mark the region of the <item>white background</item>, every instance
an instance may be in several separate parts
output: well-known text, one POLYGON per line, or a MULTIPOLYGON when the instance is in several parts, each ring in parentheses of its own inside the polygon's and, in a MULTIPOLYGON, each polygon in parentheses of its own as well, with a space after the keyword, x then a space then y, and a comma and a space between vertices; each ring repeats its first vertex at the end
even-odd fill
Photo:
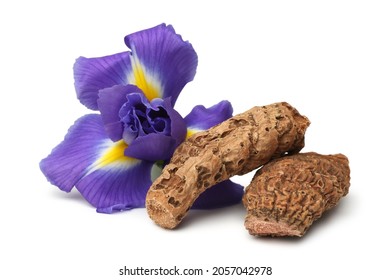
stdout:
MULTIPOLYGON (((199 268, 212 270, 212 266, 273 266, 273 275, 264 279, 384 279, 390 275, 388 265, 389 239, 387 230, 390 197, 388 132, 390 119, 386 99, 390 89, 390 7, 388 1, 224 1, 2 1, 0 5, 1 136, 0 251, 0 279, 151 279, 119 276, 119 269, 125 266, 199 268), (176 109, 185 116, 195 104, 212 105, 223 99, 231 100, 237 114, 257 105, 288 101, 313 122, 307 131, 305 151, 324 153, 343 153, 349 157, 352 174, 350 192, 339 205, 314 224, 303 238, 255 238, 249 235, 243 226, 245 211, 241 205, 210 211, 192 211, 177 230, 170 231, 159 228, 148 217, 144 208, 111 215, 99 214, 75 192, 66 194, 49 184, 39 170, 38 164, 62 139, 68 128, 76 119, 89 111, 78 102, 74 92, 72 66, 78 56, 102 56, 127 50, 122 38, 127 34, 163 23, 173 24, 177 32, 192 43, 199 56, 198 72, 193 82, 187 85, 178 100, 176 109)), ((259 276, 209 276, 199 277, 166 277, 162 279, 263 279, 259 276)), ((251 174, 233 179, 243 184, 249 184, 251 174)))

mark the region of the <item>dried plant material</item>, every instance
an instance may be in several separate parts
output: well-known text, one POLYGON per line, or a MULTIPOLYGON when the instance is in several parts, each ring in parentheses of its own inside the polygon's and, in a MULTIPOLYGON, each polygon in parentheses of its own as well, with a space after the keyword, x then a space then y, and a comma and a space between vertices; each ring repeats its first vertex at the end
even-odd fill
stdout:
POLYGON ((259 107, 255 107, 241 114, 235 116, 205 131, 194 134, 180 145, 175 152, 170 162, 163 170, 162 174, 154 182, 148 192, 146 199, 146 205, 149 216, 159 225, 165 228, 175 228, 182 220, 198 196, 208 188, 235 175, 242 175, 255 169, 272 159, 287 154, 298 153, 304 147, 304 134, 310 123, 308 119, 300 114, 295 108, 285 102, 259 107))
POLYGON ((347 157, 341 154, 333 155, 322 155, 314 153, 302 153, 273 160, 261 168, 255 175, 252 181, 245 191, 243 202, 247 210, 245 225, 250 234, 261 236, 303 236, 312 223, 321 216, 323 212, 335 206, 343 196, 347 195, 350 184, 350 171, 347 157))

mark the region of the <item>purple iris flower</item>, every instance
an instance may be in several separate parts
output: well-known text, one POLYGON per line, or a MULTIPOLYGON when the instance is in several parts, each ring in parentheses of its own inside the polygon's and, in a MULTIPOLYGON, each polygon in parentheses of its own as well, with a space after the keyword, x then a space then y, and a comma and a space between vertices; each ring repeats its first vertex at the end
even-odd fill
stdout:
MULTIPOLYGON (((231 102, 223 101, 209 108, 198 105, 184 118, 173 108, 179 94, 187 83, 193 80, 197 66, 197 55, 190 43, 182 40, 181 36, 176 34, 172 26, 162 24, 158 26, 131 34, 125 37, 125 43, 130 50, 125 52, 98 58, 89 58, 81 57, 76 60, 74 67, 75 88, 79 101, 88 108, 100 112, 100 114, 89 114, 79 118, 69 130, 63 141, 44 159, 40 163, 40 168, 49 181, 63 191, 70 192, 75 186, 83 197, 100 212, 107 213, 140 207, 144 207, 146 194, 153 180, 158 174, 163 164, 169 161, 174 151, 188 136, 197 131, 208 129, 232 116, 231 102)), ((201 195, 195 203, 194 208, 210 208, 226 206, 240 202, 243 191, 243 187, 228 180, 218 184, 201 195)))

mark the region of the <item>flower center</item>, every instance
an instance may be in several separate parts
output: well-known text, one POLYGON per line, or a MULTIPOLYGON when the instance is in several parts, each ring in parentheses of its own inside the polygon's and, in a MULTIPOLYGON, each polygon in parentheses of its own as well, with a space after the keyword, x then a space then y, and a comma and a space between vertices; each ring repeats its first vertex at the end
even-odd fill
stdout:
POLYGON ((139 95, 129 94, 128 97, 128 101, 124 104, 119 112, 119 116, 123 125, 123 139, 129 146, 135 138, 149 134, 156 133, 169 136, 171 132, 171 122, 167 111, 161 106, 154 106, 139 95))

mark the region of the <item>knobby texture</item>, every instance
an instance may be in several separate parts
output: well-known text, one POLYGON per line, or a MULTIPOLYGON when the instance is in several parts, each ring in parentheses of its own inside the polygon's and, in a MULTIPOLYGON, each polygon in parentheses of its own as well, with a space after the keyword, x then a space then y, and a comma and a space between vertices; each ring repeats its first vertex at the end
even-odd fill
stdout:
POLYGON ((241 114, 235 116, 205 131, 194 134, 180 145, 176 150, 170 162, 163 170, 162 174, 154 182, 148 192, 146 199, 146 205, 149 216, 159 225, 165 228, 175 228, 182 220, 191 206, 200 194, 210 187, 235 175, 242 175, 255 169, 272 159, 287 154, 293 154, 299 152, 304 147, 304 134, 310 123, 308 119, 300 114, 297 110, 287 103, 283 102, 260 107, 255 107, 241 114))
POLYGON ((303 236, 312 223, 321 216, 323 212, 335 206, 343 196, 347 195, 350 184, 350 171, 347 157, 341 154, 333 155, 322 155, 314 153, 302 153, 274 160, 263 166, 255 175, 252 181, 245 191, 243 202, 247 210, 245 225, 251 235, 266 236, 303 236))

